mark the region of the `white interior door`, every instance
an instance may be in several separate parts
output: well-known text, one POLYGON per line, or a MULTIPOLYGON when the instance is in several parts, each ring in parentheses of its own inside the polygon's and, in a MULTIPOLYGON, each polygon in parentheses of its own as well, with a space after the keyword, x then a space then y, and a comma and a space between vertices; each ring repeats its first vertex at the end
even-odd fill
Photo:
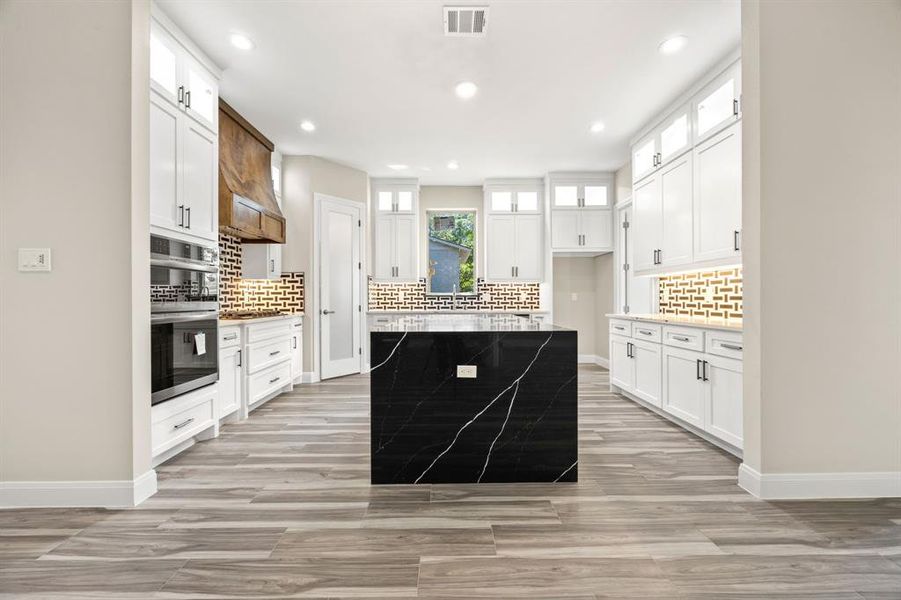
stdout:
POLYGON ((361 247, 360 206, 322 198, 319 223, 319 303, 320 361, 321 378, 325 379, 361 372, 361 353, 360 326, 361 312, 360 253, 361 247))

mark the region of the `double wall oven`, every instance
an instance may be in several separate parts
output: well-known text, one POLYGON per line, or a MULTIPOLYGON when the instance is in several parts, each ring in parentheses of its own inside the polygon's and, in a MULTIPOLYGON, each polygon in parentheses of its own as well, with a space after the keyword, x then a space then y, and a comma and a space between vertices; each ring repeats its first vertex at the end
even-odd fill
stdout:
POLYGON ((151 235, 151 307, 152 405, 218 381, 217 325, 219 277, 217 248, 185 242, 156 235, 151 235))

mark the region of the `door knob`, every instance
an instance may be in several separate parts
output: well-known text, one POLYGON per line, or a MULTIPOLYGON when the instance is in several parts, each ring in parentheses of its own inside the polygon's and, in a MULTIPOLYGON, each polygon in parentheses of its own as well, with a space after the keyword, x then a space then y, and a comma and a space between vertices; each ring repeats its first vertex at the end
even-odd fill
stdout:
POLYGON ((321 311, 323 315, 327 315, 335 313, 335 311, 325 309, 321 311))

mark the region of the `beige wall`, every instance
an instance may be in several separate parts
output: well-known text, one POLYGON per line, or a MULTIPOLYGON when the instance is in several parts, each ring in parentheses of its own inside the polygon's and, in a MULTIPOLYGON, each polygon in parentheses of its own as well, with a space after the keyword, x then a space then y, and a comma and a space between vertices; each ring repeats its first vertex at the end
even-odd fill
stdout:
POLYGON ((594 353, 599 357, 609 360, 609 322, 605 315, 614 312, 614 267, 613 252, 593 258, 593 262, 596 304, 595 309, 595 332, 594 336, 595 348, 594 353))
POLYGON ((147 200, 149 4, 145 2, 5 1, 0 7, 0 249, 0 481, 128 481, 147 472, 150 464, 149 251, 149 212, 147 200), (18 273, 18 247, 51 247, 52 273, 18 273))
POLYGON ((901 471, 901 392, 897 383, 901 359, 901 101, 901 1, 887 2, 744 2, 743 7, 744 185, 743 200, 745 303, 744 338, 745 463, 763 473, 872 473, 901 471))
POLYGON ((554 324, 576 330, 578 334, 578 353, 592 355, 597 350, 595 346, 597 315, 595 259, 591 257, 554 257, 553 262, 554 283, 553 288, 554 324))
POLYGON ((427 212, 431 210, 454 209, 471 209, 477 211, 476 252, 476 261, 477 277, 484 277, 485 270, 484 253, 484 239, 483 188, 479 186, 421 186, 419 200, 420 222, 420 245, 419 254, 420 258, 419 271, 421 277, 427 277, 428 240, 425 234, 427 223, 427 212))
MULTIPOLYGON (((299 271, 305 273, 306 297, 303 349, 304 372, 318 371, 318 348, 313 345, 314 334, 313 320, 316 305, 313 272, 313 239, 314 194, 318 193, 358 202, 364 205, 362 213, 365 217, 369 194, 369 178, 365 172, 315 156, 284 156, 282 168, 283 185, 282 202, 286 220, 286 244, 283 250, 283 271, 299 271)), ((368 238, 367 235, 364 244, 369 249, 368 238)))

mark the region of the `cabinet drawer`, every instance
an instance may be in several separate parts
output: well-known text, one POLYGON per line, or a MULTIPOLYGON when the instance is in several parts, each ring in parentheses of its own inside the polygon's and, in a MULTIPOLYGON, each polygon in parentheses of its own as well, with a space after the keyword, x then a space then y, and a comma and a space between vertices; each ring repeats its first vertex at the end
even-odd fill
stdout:
POLYGON ((239 346, 241 343, 241 328, 238 326, 231 326, 227 327, 223 327, 219 329, 219 349, 235 346, 239 346))
POLYGON ((294 317, 290 319, 290 328, 292 332, 302 329, 302 317, 294 317))
POLYGON ((190 438, 213 424, 216 399, 216 386, 211 386, 212 390, 207 392, 204 387, 205 393, 178 398, 152 408, 152 426, 151 431, 152 453, 155 456, 190 438))
POLYGON ((250 345, 248 347, 247 366, 248 372, 252 373, 273 365, 290 359, 292 344, 290 336, 250 345))
POLYGON ((291 384, 291 364, 287 362, 264 370, 250 377, 248 384, 248 405, 251 405, 261 400, 272 393, 286 386, 291 384))
POLYGON ((662 343, 666 345, 681 348, 702 352, 704 348, 703 330, 692 328, 666 326, 663 328, 662 343))
POLYGON ((627 337, 631 337, 631 324, 629 321, 614 319, 610 319, 610 333, 627 337))
POLYGON ((642 340, 652 342, 660 343, 662 338, 662 326, 658 324, 633 322, 631 331, 633 339, 642 340))
POLYGON ((742 334, 738 332, 713 330, 709 330, 705 332, 705 343, 706 351, 710 354, 741 360, 743 347, 742 334))
POLYGON ((280 319, 275 321, 246 325, 246 331, 247 343, 253 343, 274 338, 281 336, 288 336, 291 329, 289 319, 280 319))

